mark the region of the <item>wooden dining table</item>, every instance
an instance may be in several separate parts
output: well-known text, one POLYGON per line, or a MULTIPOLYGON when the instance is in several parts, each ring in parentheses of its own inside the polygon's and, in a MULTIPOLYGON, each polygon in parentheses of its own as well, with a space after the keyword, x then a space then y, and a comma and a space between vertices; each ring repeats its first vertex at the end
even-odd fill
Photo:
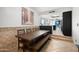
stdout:
MULTIPOLYGON (((29 48, 33 48, 34 46, 38 45, 37 47, 43 45, 44 41, 47 41, 48 38, 49 38, 49 31, 48 30, 39 30, 34 32, 30 32, 30 33, 24 33, 24 34, 16 35, 17 38, 21 38, 23 41, 24 44, 26 44, 26 46, 28 46, 29 48), (44 38, 47 37, 47 39, 42 39, 44 38), (40 43, 39 43, 40 42, 40 43), (42 43, 41 43, 42 42, 42 43), (39 43, 39 44, 38 43, 39 43), (40 43, 41 43, 41 44, 40 43)), ((34 50, 34 49, 31 49, 34 50)))

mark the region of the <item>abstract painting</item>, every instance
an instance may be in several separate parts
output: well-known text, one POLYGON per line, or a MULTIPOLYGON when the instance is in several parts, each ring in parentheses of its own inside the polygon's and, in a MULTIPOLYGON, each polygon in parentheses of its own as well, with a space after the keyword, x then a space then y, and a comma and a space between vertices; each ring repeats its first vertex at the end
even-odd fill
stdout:
POLYGON ((35 23, 33 21, 34 15, 32 11, 30 11, 30 18, 29 16, 31 24, 35 23))
POLYGON ((30 9, 22 7, 22 25, 33 25, 33 19, 34 21, 33 17, 34 19, 34 14, 30 9))

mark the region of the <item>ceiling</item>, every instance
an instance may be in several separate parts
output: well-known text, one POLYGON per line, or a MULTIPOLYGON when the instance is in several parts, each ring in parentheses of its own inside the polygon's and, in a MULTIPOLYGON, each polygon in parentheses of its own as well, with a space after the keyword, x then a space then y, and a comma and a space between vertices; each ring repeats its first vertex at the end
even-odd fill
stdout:
POLYGON ((41 17, 49 19, 55 18, 62 19, 62 14, 63 12, 72 10, 72 8, 70 7, 29 7, 31 8, 37 12, 41 17), (53 11, 54 11, 54 12, 53 13, 53 11))
POLYGON ((33 9, 37 11, 38 12, 43 12, 52 10, 60 8, 61 7, 30 7, 33 9))

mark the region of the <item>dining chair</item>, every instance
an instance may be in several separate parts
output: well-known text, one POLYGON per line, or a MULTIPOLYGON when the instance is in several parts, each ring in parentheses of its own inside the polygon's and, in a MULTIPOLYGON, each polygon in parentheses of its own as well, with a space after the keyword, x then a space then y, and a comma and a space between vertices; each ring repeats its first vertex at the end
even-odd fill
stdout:
MULTIPOLYGON (((23 45, 23 40, 20 38, 18 38, 18 50, 21 49, 23 50, 24 44, 23 45)), ((18 30, 17 31, 17 35, 20 35, 25 33, 25 30, 24 29, 20 29, 18 30)))
POLYGON ((26 33, 30 33, 31 31, 31 29, 29 27, 27 30, 26 28, 26 33))

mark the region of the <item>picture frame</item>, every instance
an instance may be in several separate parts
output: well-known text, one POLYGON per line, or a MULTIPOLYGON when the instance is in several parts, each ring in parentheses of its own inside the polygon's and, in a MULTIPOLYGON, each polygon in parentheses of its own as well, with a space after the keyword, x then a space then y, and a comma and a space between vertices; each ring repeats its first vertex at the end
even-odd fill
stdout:
POLYGON ((30 10, 30 9, 23 7, 22 8, 22 25, 33 25, 34 23, 34 15, 33 11, 30 10))

